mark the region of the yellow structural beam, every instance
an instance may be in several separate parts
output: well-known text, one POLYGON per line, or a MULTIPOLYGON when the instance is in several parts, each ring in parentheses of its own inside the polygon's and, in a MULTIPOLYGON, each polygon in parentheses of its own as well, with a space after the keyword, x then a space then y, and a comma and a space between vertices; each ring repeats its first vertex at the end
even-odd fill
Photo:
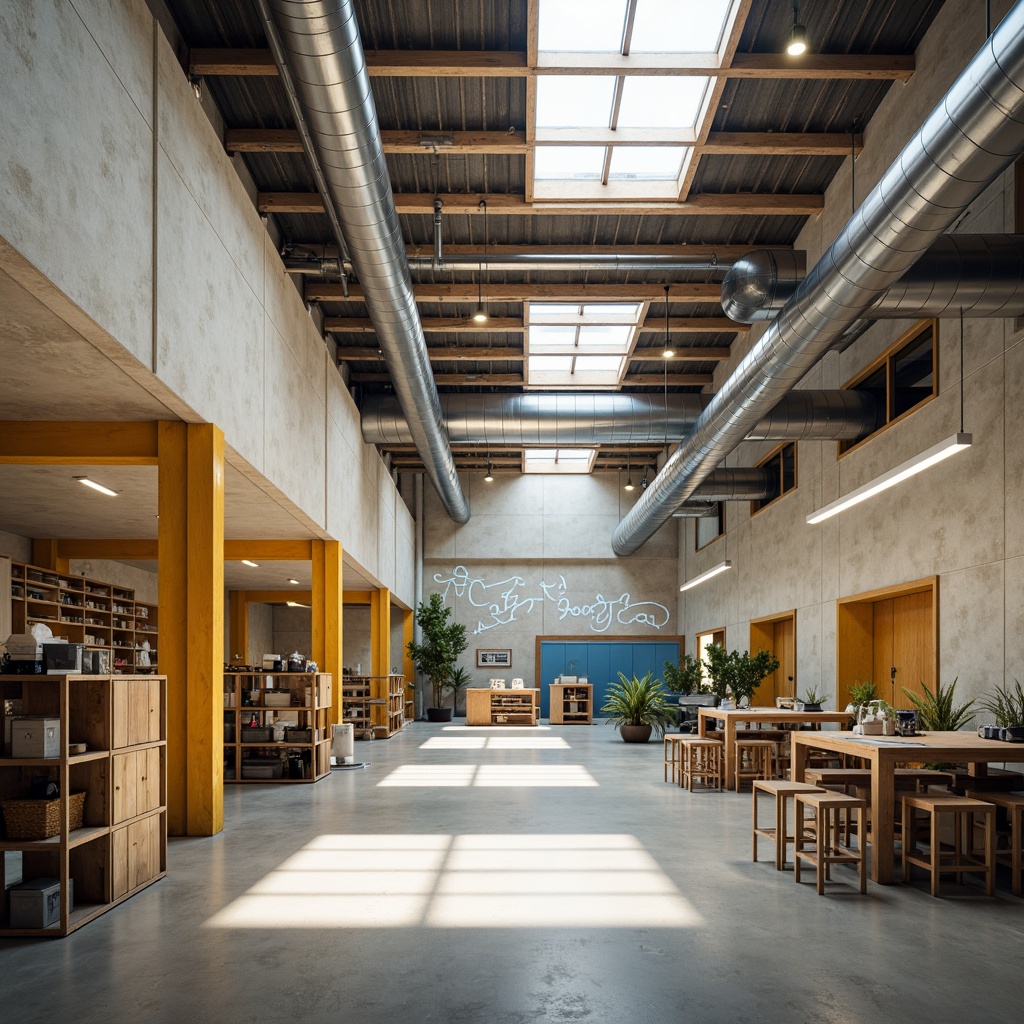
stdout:
POLYGON ((312 557, 312 552, 315 541, 307 540, 226 540, 224 544, 224 560, 229 561, 239 561, 246 559, 257 561, 309 561, 312 557))
POLYGON ((390 590, 383 588, 370 592, 371 624, 371 675, 382 676, 390 674, 391 668, 391 624, 390 620, 391 606, 390 590))
POLYGON ((354 605, 372 605, 373 591, 343 591, 343 604, 354 605))
POLYGON ((158 556, 158 540, 128 539, 61 539, 57 541, 58 554, 62 557, 68 559, 156 560, 158 556))
POLYGON ((343 582, 343 549, 338 541, 314 541, 312 553, 312 656, 322 671, 332 673, 332 704, 330 720, 332 724, 340 723, 342 710, 341 691, 342 668, 343 582))
POLYGON ((244 595, 247 603, 280 604, 286 604, 290 602, 306 605, 310 605, 312 601, 312 590, 245 590, 237 592, 244 595))
POLYGON ((0 437, 0 464, 75 465, 156 465, 158 460, 158 424, 154 422, 117 422, 40 421, 36 422, 5 422, 0 437))
POLYGON ((57 540, 49 539, 32 539, 32 564, 66 575, 69 571, 68 558, 60 555, 57 540))
POLYGON ((223 679, 224 434, 214 425, 162 422, 159 431, 159 547, 160 669, 168 678, 168 831, 173 835, 208 836, 223 829, 223 707, 221 698, 223 679))
POLYGON ((403 660, 402 664, 407 688, 407 696, 411 695, 410 687, 414 687, 415 679, 415 664, 408 652, 408 645, 414 638, 415 614, 414 610, 403 610, 403 645, 402 652, 403 660))

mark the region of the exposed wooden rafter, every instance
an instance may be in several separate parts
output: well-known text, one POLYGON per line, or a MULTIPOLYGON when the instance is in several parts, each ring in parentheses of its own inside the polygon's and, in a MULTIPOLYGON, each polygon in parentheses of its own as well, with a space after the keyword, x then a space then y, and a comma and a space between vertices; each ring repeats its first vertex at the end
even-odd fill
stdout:
MULTIPOLYGON (((525 358, 525 352, 520 348, 468 346, 464 347, 440 347, 428 348, 428 355, 431 362, 452 361, 495 362, 522 362, 525 358)), ((730 357, 730 349, 723 347, 704 348, 691 347, 683 349, 676 349, 669 362, 690 362, 723 361, 730 357)), ((339 361, 352 362, 383 362, 383 354, 376 347, 339 347, 337 354, 339 361)), ((628 357, 631 362, 656 360, 661 361, 663 357, 661 348, 635 349, 628 357)), ((546 349, 544 355, 558 355, 566 353, 546 349)))
MULTIPOLYGON (((715 67, 707 54, 650 54, 627 56, 603 53, 562 53, 539 56, 537 67, 529 67, 525 51, 413 50, 380 51, 368 50, 365 55, 370 77, 414 77, 531 78, 540 75, 685 75, 721 78, 788 79, 907 80, 914 74, 914 55, 842 54, 806 54, 799 62, 777 53, 737 53, 727 66, 715 67)), ((268 49, 195 48, 190 52, 189 71, 192 76, 275 76, 278 72, 268 49)))
MULTIPOLYGON (((507 317, 502 318, 494 317, 481 325, 470 318, 436 318, 422 317, 421 321, 424 333, 523 333, 527 329, 521 318, 507 317)), ((677 334, 716 332, 742 333, 750 330, 750 325, 739 323, 724 317, 694 317, 690 318, 669 318, 669 332, 677 334)), ((323 328, 329 332, 367 334, 376 333, 372 322, 369 318, 326 317, 323 328)), ((664 333, 665 321, 656 317, 649 317, 640 325, 643 332, 664 333)))
MULTIPOLYGON (((599 300, 664 301, 664 288, 661 284, 639 283, 634 284, 500 283, 489 282, 485 288, 484 301, 520 302, 529 301, 574 301, 585 302, 599 300)), ((413 285, 416 302, 477 302, 477 284, 469 283, 413 285)), ((306 279, 304 293, 306 301, 349 302, 364 302, 361 286, 349 284, 347 299, 341 284, 306 279)), ((699 283, 679 282, 672 285, 671 298, 672 305, 721 301, 721 286, 716 283, 699 283)))

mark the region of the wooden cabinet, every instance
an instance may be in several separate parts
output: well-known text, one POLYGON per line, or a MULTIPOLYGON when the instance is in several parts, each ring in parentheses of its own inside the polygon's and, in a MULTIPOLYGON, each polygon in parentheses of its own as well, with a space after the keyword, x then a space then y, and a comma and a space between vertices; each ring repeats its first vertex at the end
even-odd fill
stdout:
POLYGON ((551 724, 593 724, 593 685, 585 683, 569 684, 552 683, 549 687, 549 697, 550 705, 549 720, 551 724))
POLYGON ((540 690, 535 688, 494 690, 477 687, 466 689, 466 726, 513 725, 534 726, 538 724, 540 690))
POLYGON ((111 670, 115 673, 132 673, 138 671, 155 671, 158 659, 158 612, 155 604, 136 601, 134 590, 22 563, 12 562, 10 583, 12 627, 9 632, 25 633, 36 623, 46 624, 55 636, 96 649, 111 651, 111 670))
POLYGON ((224 782, 316 782, 330 772, 330 716, 333 682, 329 673, 261 673, 228 671, 224 677, 224 782))
POLYGON ((0 676, 3 717, 45 717, 58 719, 60 730, 59 757, 45 758, 0 757, 0 800, 27 797, 31 780, 44 775, 59 785, 59 834, 46 839, 25 840, 11 837, 5 829, 0 837, 0 852, 21 854, 23 879, 56 878, 61 882, 60 922, 46 929, 13 929, 7 916, 0 915, 0 935, 63 936, 80 927, 166 874, 166 679, 158 676, 62 676, 0 676), (81 826, 72 829, 71 794, 85 793, 81 826), (85 744, 85 752, 69 753, 73 744, 85 744), (74 907, 67 897, 73 887, 74 907))

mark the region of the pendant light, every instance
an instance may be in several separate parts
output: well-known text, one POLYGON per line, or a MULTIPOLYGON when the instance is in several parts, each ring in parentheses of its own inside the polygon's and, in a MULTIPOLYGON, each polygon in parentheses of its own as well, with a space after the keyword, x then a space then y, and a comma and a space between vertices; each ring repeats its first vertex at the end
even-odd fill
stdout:
POLYGON ((486 200, 481 200, 479 206, 483 211, 483 259, 480 264, 478 275, 478 303, 472 319, 479 324, 487 323, 488 315, 482 299, 482 280, 487 257, 487 247, 488 243, 487 232, 487 207, 486 200))
POLYGON ((794 0, 793 7, 794 14, 793 19, 793 26, 789 35, 786 47, 786 53, 791 56, 799 56, 805 53, 807 49, 806 28, 799 21, 799 0, 794 0))
POLYGON ((485 482, 492 483, 494 479, 492 471, 492 466, 490 453, 488 452, 487 458, 486 473, 484 479, 485 482))
POLYGON ((632 492, 635 488, 635 487, 631 479, 631 467, 629 454, 627 452, 627 481, 623 489, 628 492, 632 492))
POLYGON ((670 333, 669 302, 669 284, 664 285, 665 297, 665 340, 663 354, 664 359, 670 359, 675 355, 674 350, 671 344, 670 333))

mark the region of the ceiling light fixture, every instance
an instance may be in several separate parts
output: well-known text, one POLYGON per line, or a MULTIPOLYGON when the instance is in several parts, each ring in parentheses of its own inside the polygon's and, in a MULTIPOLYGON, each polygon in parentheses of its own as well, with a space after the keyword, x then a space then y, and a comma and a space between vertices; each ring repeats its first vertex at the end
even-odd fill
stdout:
POLYGON ((812 525, 823 521, 890 488, 957 453, 972 446, 972 434, 958 432, 860 487, 841 498, 808 515, 805 522, 812 525))
POLYGON ((627 453, 627 481, 623 489, 628 492, 632 492, 636 487, 632 482, 631 475, 630 457, 627 453))
POLYGON ((684 592, 702 584, 723 572, 732 568, 731 561, 727 559, 718 564, 712 568, 688 581, 688 582, 680 586, 680 592, 684 592))
POLYGON ((487 461, 486 474, 484 478, 485 482, 491 483, 494 479, 492 471, 492 466, 490 454, 488 453, 487 457, 487 461))
POLYGON ((111 497, 117 496, 118 492, 111 489, 90 479, 88 476, 75 476, 73 479, 98 492, 111 497))
POLYGON ((487 201, 482 199, 478 204, 483 214, 483 259, 479 262, 478 277, 478 303, 472 319, 477 323, 487 323, 488 315, 482 299, 482 282, 487 255, 488 240, 487 235, 487 201))
POLYGON ((308 604, 302 603, 294 601, 286 601, 286 607, 305 608, 312 607, 308 604))
POLYGON ((294 585, 299 585, 299 581, 296 579, 289 578, 287 583, 294 585))
POLYGON ((794 0, 793 7, 794 15, 792 28, 786 46, 786 53, 791 56, 799 56, 805 53, 807 49, 806 27, 799 23, 799 0, 794 0))
POLYGON ((664 285, 665 297, 665 341, 663 354, 663 358, 670 359, 675 355, 674 350, 671 344, 670 333, 669 302, 669 284, 664 285))
POLYGON ((251 567, 259 567, 259 564, 251 560, 247 559, 241 559, 241 563, 251 567))

